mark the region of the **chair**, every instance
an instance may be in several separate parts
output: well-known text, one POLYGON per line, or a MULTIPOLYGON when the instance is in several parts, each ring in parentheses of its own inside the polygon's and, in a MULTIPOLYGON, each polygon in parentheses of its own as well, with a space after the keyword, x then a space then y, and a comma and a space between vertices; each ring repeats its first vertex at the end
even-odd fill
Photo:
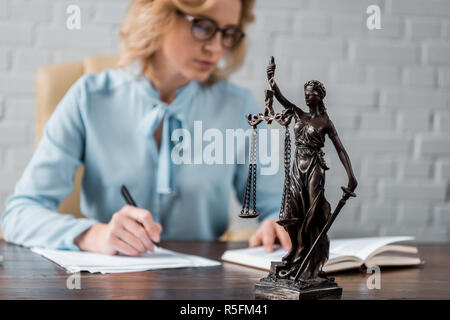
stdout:
MULTIPOLYGON (((45 66, 39 68, 37 74, 35 82, 36 101, 37 105, 36 122, 36 135, 35 146, 37 146, 43 134, 43 130, 46 122, 60 101, 68 90, 78 78, 84 74, 89 73, 101 72, 105 69, 115 67, 118 58, 114 56, 91 56, 80 62, 65 63, 45 66)), ((62 202, 58 208, 59 212, 72 214, 76 217, 82 217, 80 210, 80 193, 81 183, 84 169, 81 165, 76 171, 73 192, 62 202)), ((220 238, 221 241, 246 241, 255 229, 242 229, 231 233, 228 226, 227 230, 220 238)))

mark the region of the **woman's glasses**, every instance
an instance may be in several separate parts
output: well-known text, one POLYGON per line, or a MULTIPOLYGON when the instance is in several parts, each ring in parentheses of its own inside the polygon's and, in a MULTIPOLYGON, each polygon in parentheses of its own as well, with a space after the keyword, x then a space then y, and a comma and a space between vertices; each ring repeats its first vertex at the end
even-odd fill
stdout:
POLYGON ((185 18, 192 23, 191 32, 192 36, 197 40, 203 42, 210 41, 215 35, 219 30, 222 34, 221 42, 223 47, 227 49, 231 49, 238 45, 241 40, 245 35, 238 26, 232 26, 225 28, 219 28, 216 22, 208 18, 195 18, 178 10, 177 13, 185 18))

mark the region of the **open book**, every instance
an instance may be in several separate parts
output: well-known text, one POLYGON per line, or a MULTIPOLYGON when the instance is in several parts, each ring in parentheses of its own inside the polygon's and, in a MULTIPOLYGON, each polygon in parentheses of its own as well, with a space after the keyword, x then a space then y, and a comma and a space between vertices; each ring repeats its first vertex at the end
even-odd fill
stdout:
MULTIPOLYGON (((415 246, 395 244, 398 242, 413 240, 414 237, 375 237, 344 239, 334 239, 330 240, 329 258, 322 270, 328 273, 344 270, 374 266, 411 266, 423 264, 418 255, 418 250, 415 246)), ((233 250, 228 250, 222 255, 221 260, 226 262, 230 262, 266 270, 270 270, 271 261, 280 261, 287 252, 279 247, 272 252, 266 252, 264 247, 249 248, 233 250)))

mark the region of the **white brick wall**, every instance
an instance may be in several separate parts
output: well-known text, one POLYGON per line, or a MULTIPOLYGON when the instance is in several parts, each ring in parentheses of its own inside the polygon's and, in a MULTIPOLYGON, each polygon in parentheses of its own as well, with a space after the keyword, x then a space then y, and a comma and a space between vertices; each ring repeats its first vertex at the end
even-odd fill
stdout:
MULTIPOLYGON (((265 72, 269 56, 275 55, 277 62, 276 76, 284 94, 294 102, 303 107, 303 83, 311 78, 323 81, 328 93, 325 102, 331 117, 351 158, 359 184, 356 199, 351 199, 338 218, 330 233, 334 237, 413 234, 421 241, 450 241, 450 0, 256 0, 256 23, 248 29, 249 55, 244 68, 233 76, 233 80, 250 88, 262 105, 264 90, 267 86, 265 72), (382 29, 369 31, 366 26, 366 7, 372 4, 380 5, 382 29)), ((38 65, 81 59, 90 54, 116 54, 119 46, 117 31, 129 0, 0 0, 0 200, 3 205, 33 152, 35 112, 33 81, 38 65), (68 31, 65 26, 67 16, 66 9, 69 4, 80 5, 82 28, 78 31, 68 31)), ((340 196, 339 186, 346 183, 346 175, 331 144, 328 140, 325 149, 329 166, 326 195, 334 208, 340 196)), ((233 228, 237 227, 239 206, 233 201, 233 228)), ((239 221, 240 226, 253 223, 239 221)))

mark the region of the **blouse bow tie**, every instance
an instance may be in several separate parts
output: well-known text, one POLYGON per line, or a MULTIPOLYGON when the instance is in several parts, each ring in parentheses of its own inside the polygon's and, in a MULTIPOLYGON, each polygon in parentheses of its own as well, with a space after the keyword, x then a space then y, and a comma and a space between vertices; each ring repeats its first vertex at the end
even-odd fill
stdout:
POLYGON ((157 194, 169 194, 173 192, 174 188, 174 180, 172 176, 173 172, 173 163, 171 157, 171 152, 177 141, 171 141, 171 135, 174 130, 186 127, 183 115, 175 110, 176 108, 160 102, 155 104, 152 109, 144 118, 140 123, 138 127, 138 132, 150 139, 154 139, 154 134, 162 120, 163 122, 161 140, 158 158, 157 183, 157 194))

